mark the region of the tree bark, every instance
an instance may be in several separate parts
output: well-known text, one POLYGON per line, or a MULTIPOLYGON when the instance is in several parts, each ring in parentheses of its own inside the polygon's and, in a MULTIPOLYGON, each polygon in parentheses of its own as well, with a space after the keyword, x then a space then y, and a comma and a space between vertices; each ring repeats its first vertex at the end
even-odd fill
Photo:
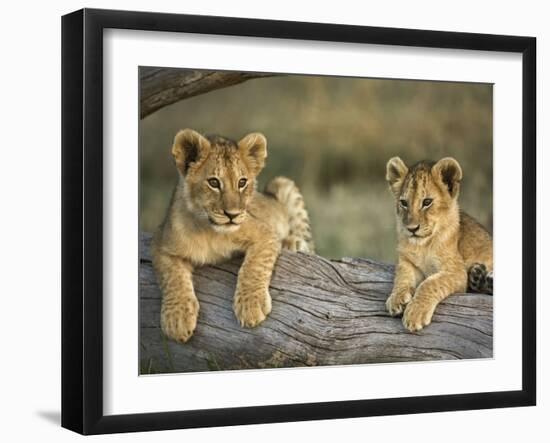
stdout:
POLYGON ((161 108, 187 98, 221 88, 234 85, 254 78, 271 76, 275 74, 222 71, 204 71, 184 69, 141 67, 139 71, 140 83, 140 118, 142 119, 161 108))
POLYGON ((431 325, 418 333, 410 333, 402 326, 401 319, 389 317, 385 309, 385 301, 392 287, 394 266, 365 259, 328 260, 319 256, 284 251, 278 260, 271 283, 272 312, 264 322, 254 329, 241 328, 236 321, 232 308, 232 299, 241 258, 223 264, 195 269, 194 275, 195 290, 201 305, 198 324, 194 335, 185 345, 166 340, 159 327, 161 294, 157 286, 149 255, 150 234, 142 234, 140 245, 140 373, 188 372, 218 370, 333 365, 480 358, 490 358, 493 354, 493 309, 492 296, 476 294, 459 294, 450 296, 438 306, 431 325))

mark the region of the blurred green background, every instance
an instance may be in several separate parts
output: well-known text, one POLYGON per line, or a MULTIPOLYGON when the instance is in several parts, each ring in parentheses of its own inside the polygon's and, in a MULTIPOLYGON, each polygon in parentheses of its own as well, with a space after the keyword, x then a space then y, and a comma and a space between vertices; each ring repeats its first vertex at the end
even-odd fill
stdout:
POLYGON ((492 222, 492 85, 481 84, 288 75, 256 79, 181 101, 156 112, 140 121, 140 229, 152 232, 162 220, 177 176, 170 153, 173 137, 179 129, 191 128, 203 133, 215 133, 237 140, 249 132, 261 131, 268 139, 268 161, 259 178, 259 190, 271 177, 285 175, 295 180, 303 193, 311 219, 317 253, 329 258, 366 257, 388 262, 394 262, 396 237, 393 200, 385 181, 385 164, 390 157, 398 155, 408 164, 424 159, 436 160, 445 156, 453 156, 461 163, 464 173, 460 201, 463 208, 491 230, 492 222))

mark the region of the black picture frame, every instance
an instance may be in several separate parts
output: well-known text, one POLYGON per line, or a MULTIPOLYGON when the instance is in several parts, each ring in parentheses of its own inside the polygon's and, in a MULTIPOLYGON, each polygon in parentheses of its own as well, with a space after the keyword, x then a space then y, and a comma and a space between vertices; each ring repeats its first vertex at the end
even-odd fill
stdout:
POLYGON ((63 16, 62 24, 62 426, 83 434, 94 434, 339 418, 524 406, 536 405, 536 38, 526 37, 325 24, 156 13, 85 9, 63 16), (103 172, 103 31, 107 28, 306 40, 507 52, 522 54, 523 78, 522 116, 523 250, 522 277, 522 390, 512 391, 298 404, 290 404, 106 416, 103 411, 103 172))

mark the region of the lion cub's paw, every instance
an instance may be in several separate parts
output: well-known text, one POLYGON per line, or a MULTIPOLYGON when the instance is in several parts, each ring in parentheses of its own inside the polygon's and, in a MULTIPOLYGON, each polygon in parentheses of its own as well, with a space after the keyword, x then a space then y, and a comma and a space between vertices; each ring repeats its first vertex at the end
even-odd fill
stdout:
POLYGON ((485 280, 487 273, 487 269, 485 265, 481 263, 474 263, 468 270, 468 285, 469 289, 475 292, 482 292, 483 290, 485 280))
POLYGON ((186 342, 193 334, 196 327, 199 310, 199 304, 197 298, 185 298, 177 301, 163 302, 161 313, 161 328, 164 334, 169 338, 182 343, 186 342))
POLYGON ((468 290, 478 293, 493 294, 493 271, 489 271, 485 265, 481 263, 474 263, 468 270, 468 290))
POLYGON ((412 299, 412 295, 409 290, 397 293, 393 291, 386 301, 386 309, 392 316, 396 316, 402 313, 405 309, 407 305, 412 299))
POLYGON ((255 327, 263 321, 271 311, 271 297, 267 289, 265 292, 258 294, 236 294, 233 305, 235 314, 239 322, 242 327, 255 327))
POLYGON ((404 326, 411 332, 419 331, 420 330, 431 323, 432 317, 436 307, 424 302, 418 302, 415 297, 407 306, 403 315, 402 321, 404 326))

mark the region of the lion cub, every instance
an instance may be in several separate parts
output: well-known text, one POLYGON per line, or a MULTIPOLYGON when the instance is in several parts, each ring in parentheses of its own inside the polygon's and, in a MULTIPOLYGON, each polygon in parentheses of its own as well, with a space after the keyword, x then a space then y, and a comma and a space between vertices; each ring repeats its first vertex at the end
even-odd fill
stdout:
POLYGON ((430 324, 435 309, 439 302, 454 292, 465 292, 467 288, 474 291, 492 293, 493 249, 491 236, 474 218, 459 210, 458 199, 462 170, 458 162, 452 158, 444 158, 436 162, 420 162, 409 168, 397 156, 387 162, 386 179, 395 198, 398 236, 398 257, 393 290, 385 304, 391 316, 403 313, 403 324, 409 331, 417 331, 430 324))
POLYGON ((172 151, 179 177, 165 220, 155 233, 152 245, 153 263, 162 292, 161 327, 166 336, 180 342, 188 341, 195 329, 200 306, 193 288, 192 273, 195 266, 212 264, 231 257, 235 253, 243 252, 245 256, 239 272, 233 305, 235 314, 241 326, 253 327, 262 322, 271 311, 271 299, 268 290, 274 265, 282 247, 295 251, 314 252, 308 217, 301 194, 290 179, 279 177, 269 182, 264 193, 256 192, 256 178, 264 166, 267 153, 267 140, 261 133, 251 133, 238 142, 218 136, 204 136, 190 129, 184 129, 175 136, 172 151))

